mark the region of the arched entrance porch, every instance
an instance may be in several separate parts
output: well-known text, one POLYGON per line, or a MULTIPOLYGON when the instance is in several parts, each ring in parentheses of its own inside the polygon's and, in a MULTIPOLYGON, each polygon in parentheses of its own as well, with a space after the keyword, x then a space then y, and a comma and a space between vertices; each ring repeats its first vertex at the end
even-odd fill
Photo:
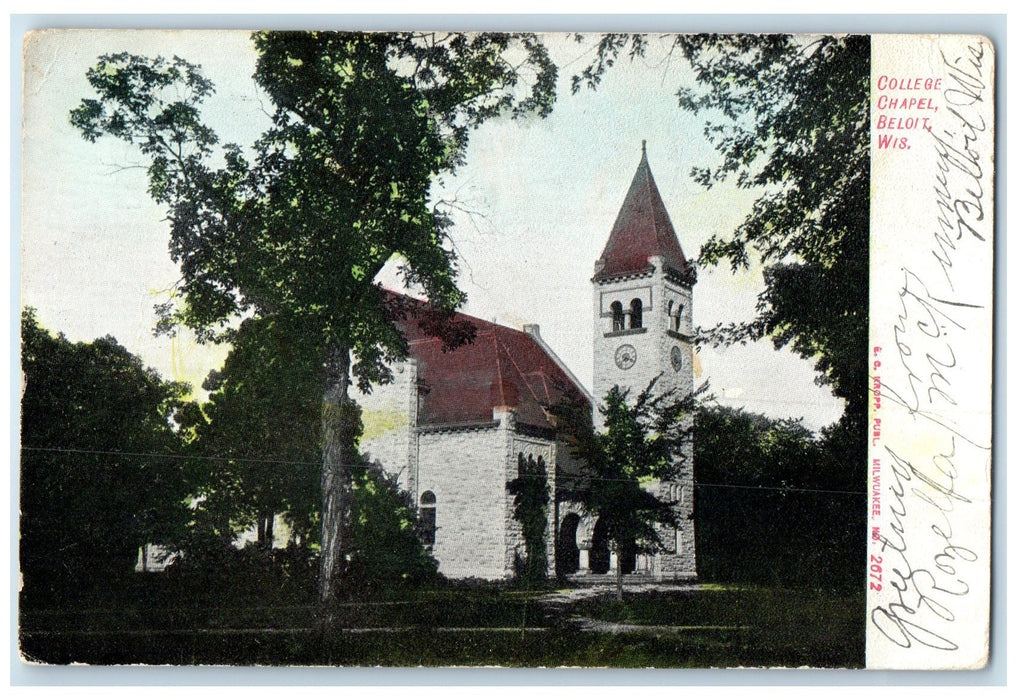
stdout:
POLYGON ((606 574, 611 568, 611 558, 610 545, 606 533, 606 529, 603 525, 602 521, 598 519, 593 529, 593 533, 591 542, 589 560, 590 564, 589 568, 591 573, 596 574, 606 574))
POLYGON ((634 542, 625 543, 622 547, 620 552, 615 552, 606 534, 606 527, 603 526, 602 521, 598 519, 593 529, 590 551, 590 573, 597 574, 604 574, 614 571, 615 566, 619 566, 623 575, 634 573, 637 567, 636 547, 634 542))
POLYGON ((556 544, 555 559, 558 576, 566 576, 576 573, 580 567, 580 550, 577 537, 581 519, 577 513, 569 513, 562 519, 556 544))

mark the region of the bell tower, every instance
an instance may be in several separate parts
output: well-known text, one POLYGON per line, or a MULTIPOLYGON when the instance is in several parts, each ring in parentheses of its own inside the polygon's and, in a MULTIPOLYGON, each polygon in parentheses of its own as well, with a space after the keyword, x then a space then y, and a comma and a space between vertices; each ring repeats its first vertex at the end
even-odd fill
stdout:
MULTIPOLYGON (((681 397, 693 392, 693 288, 696 277, 684 254, 650 169, 643 140, 641 159, 607 242, 594 268, 594 364, 593 395, 599 402, 614 385, 629 390, 632 399, 658 377, 655 390, 676 390, 681 397)), ((642 562, 656 578, 696 578, 695 540, 692 516, 693 508, 692 445, 687 445, 685 468, 679 480, 648 485, 661 499, 674 504, 678 526, 660 531, 665 550, 642 562)), ((600 427, 601 416, 595 412, 595 420, 600 427)))

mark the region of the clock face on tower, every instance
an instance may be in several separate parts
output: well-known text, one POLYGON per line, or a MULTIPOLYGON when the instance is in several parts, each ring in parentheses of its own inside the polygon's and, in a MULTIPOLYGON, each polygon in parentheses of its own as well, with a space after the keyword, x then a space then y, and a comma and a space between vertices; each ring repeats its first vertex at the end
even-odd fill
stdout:
POLYGON ((670 361, 675 371, 680 371, 683 364, 683 358, 682 353, 679 347, 676 345, 671 347, 670 352, 670 361))
POLYGON ((637 355, 636 349, 632 345, 626 344, 618 347, 615 353, 615 361, 617 366, 621 369, 626 370, 630 368, 636 363, 637 355))

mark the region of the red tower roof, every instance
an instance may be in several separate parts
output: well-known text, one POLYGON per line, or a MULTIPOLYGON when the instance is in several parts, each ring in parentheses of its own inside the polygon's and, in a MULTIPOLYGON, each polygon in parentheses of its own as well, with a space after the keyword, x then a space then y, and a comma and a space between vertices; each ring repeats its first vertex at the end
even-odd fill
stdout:
POLYGON ((653 256, 662 256, 665 265, 682 274, 689 273, 689 267, 649 167, 647 159, 644 140, 641 160, 605 247, 597 263, 594 279, 599 280, 647 271, 650 267, 649 258, 653 256))

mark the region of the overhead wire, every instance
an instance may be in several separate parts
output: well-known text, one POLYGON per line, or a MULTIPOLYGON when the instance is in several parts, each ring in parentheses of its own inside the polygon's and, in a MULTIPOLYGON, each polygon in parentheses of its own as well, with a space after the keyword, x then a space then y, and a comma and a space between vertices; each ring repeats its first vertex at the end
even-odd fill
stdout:
MULTIPOLYGON (((136 458, 143 459, 163 459, 183 461, 204 461, 311 466, 321 465, 321 461, 290 460, 275 458, 259 458, 212 455, 184 455, 169 453, 130 452, 124 451, 28 446, 22 446, 23 451, 136 458)), ((851 495, 867 495, 865 491, 856 491, 837 489, 825 489, 784 486, 771 486, 736 484, 723 484, 693 481, 693 485, 699 487, 737 489, 763 491, 800 492, 851 495)), ((557 480, 573 480, 603 482, 630 482, 631 479, 590 476, 586 475, 558 475, 557 480)), ((336 466, 361 467, 366 463, 337 463, 336 466)), ((536 475, 520 474, 521 478, 540 478, 536 475)))

